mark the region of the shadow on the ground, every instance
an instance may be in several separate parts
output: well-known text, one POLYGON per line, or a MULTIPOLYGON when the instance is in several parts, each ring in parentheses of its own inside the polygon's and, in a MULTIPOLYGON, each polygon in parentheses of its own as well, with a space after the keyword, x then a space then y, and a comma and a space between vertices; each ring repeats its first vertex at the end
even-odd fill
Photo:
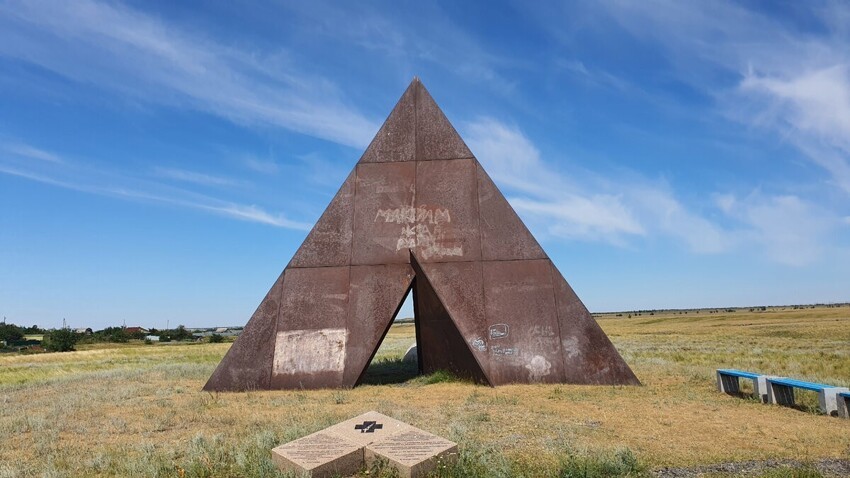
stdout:
POLYGON ((416 362, 405 362, 400 358, 387 359, 373 360, 369 366, 360 384, 363 385, 383 385, 404 383, 419 376, 418 368, 416 362))

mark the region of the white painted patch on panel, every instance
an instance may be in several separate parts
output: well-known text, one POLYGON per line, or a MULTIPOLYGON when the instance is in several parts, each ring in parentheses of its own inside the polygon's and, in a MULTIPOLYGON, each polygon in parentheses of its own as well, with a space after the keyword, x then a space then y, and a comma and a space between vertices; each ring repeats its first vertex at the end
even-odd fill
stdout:
POLYGON ((562 346, 564 353, 568 359, 572 359, 580 355, 581 351, 577 337, 567 337, 562 340, 562 346))
POLYGON ((549 375, 551 368, 551 363, 541 356, 537 355, 532 358, 526 367, 529 371, 529 377, 532 382, 541 380, 544 376, 549 375))
POLYGON ((273 368, 274 375, 283 375, 322 372, 340 372, 344 370, 347 333, 345 329, 328 328, 315 330, 297 330, 278 332, 276 338, 273 368))

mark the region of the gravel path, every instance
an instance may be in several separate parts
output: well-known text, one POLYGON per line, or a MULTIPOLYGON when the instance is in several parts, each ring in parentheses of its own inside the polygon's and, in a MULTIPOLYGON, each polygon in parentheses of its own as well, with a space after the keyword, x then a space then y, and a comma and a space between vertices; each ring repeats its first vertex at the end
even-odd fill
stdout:
POLYGON ((850 459, 823 459, 812 462, 805 462, 794 460, 778 460, 750 461, 714 464, 690 468, 665 468, 653 471, 656 477, 663 478, 688 478, 699 477, 711 474, 726 474, 734 476, 755 476, 771 470, 796 467, 813 466, 825 477, 850 477, 850 459))

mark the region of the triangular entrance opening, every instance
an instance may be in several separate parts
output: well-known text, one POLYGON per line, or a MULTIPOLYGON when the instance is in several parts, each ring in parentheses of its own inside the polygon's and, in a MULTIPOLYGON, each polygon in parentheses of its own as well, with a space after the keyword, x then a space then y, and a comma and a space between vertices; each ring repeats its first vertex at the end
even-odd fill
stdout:
POLYGON ((413 293, 413 284, 409 287, 379 341, 369 361, 355 384, 378 385, 403 383, 419 375, 419 370, 415 361, 403 361, 405 354, 411 345, 416 345, 415 323, 412 311, 413 293))
POLYGON ((443 371, 447 371, 461 378, 488 385, 489 381, 469 349, 467 344, 427 277, 415 260, 413 266, 416 274, 410 288, 401 302, 392 320, 382 336, 367 366, 356 384, 385 384, 402 383, 420 375, 443 371))

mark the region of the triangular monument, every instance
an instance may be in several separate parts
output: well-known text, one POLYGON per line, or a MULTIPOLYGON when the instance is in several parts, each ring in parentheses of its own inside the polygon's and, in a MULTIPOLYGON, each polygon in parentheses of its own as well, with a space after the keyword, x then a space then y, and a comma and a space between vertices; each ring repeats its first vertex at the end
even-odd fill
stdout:
POLYGON ((365 152, 203 389, 212 391, 352 387, 359 383, 411 287, 413 292, 420 371, 427 373, 441 369, 493 386, 514 383, 640 384, 634 374, 454 129, 420 81, 415 77, 365 152))

